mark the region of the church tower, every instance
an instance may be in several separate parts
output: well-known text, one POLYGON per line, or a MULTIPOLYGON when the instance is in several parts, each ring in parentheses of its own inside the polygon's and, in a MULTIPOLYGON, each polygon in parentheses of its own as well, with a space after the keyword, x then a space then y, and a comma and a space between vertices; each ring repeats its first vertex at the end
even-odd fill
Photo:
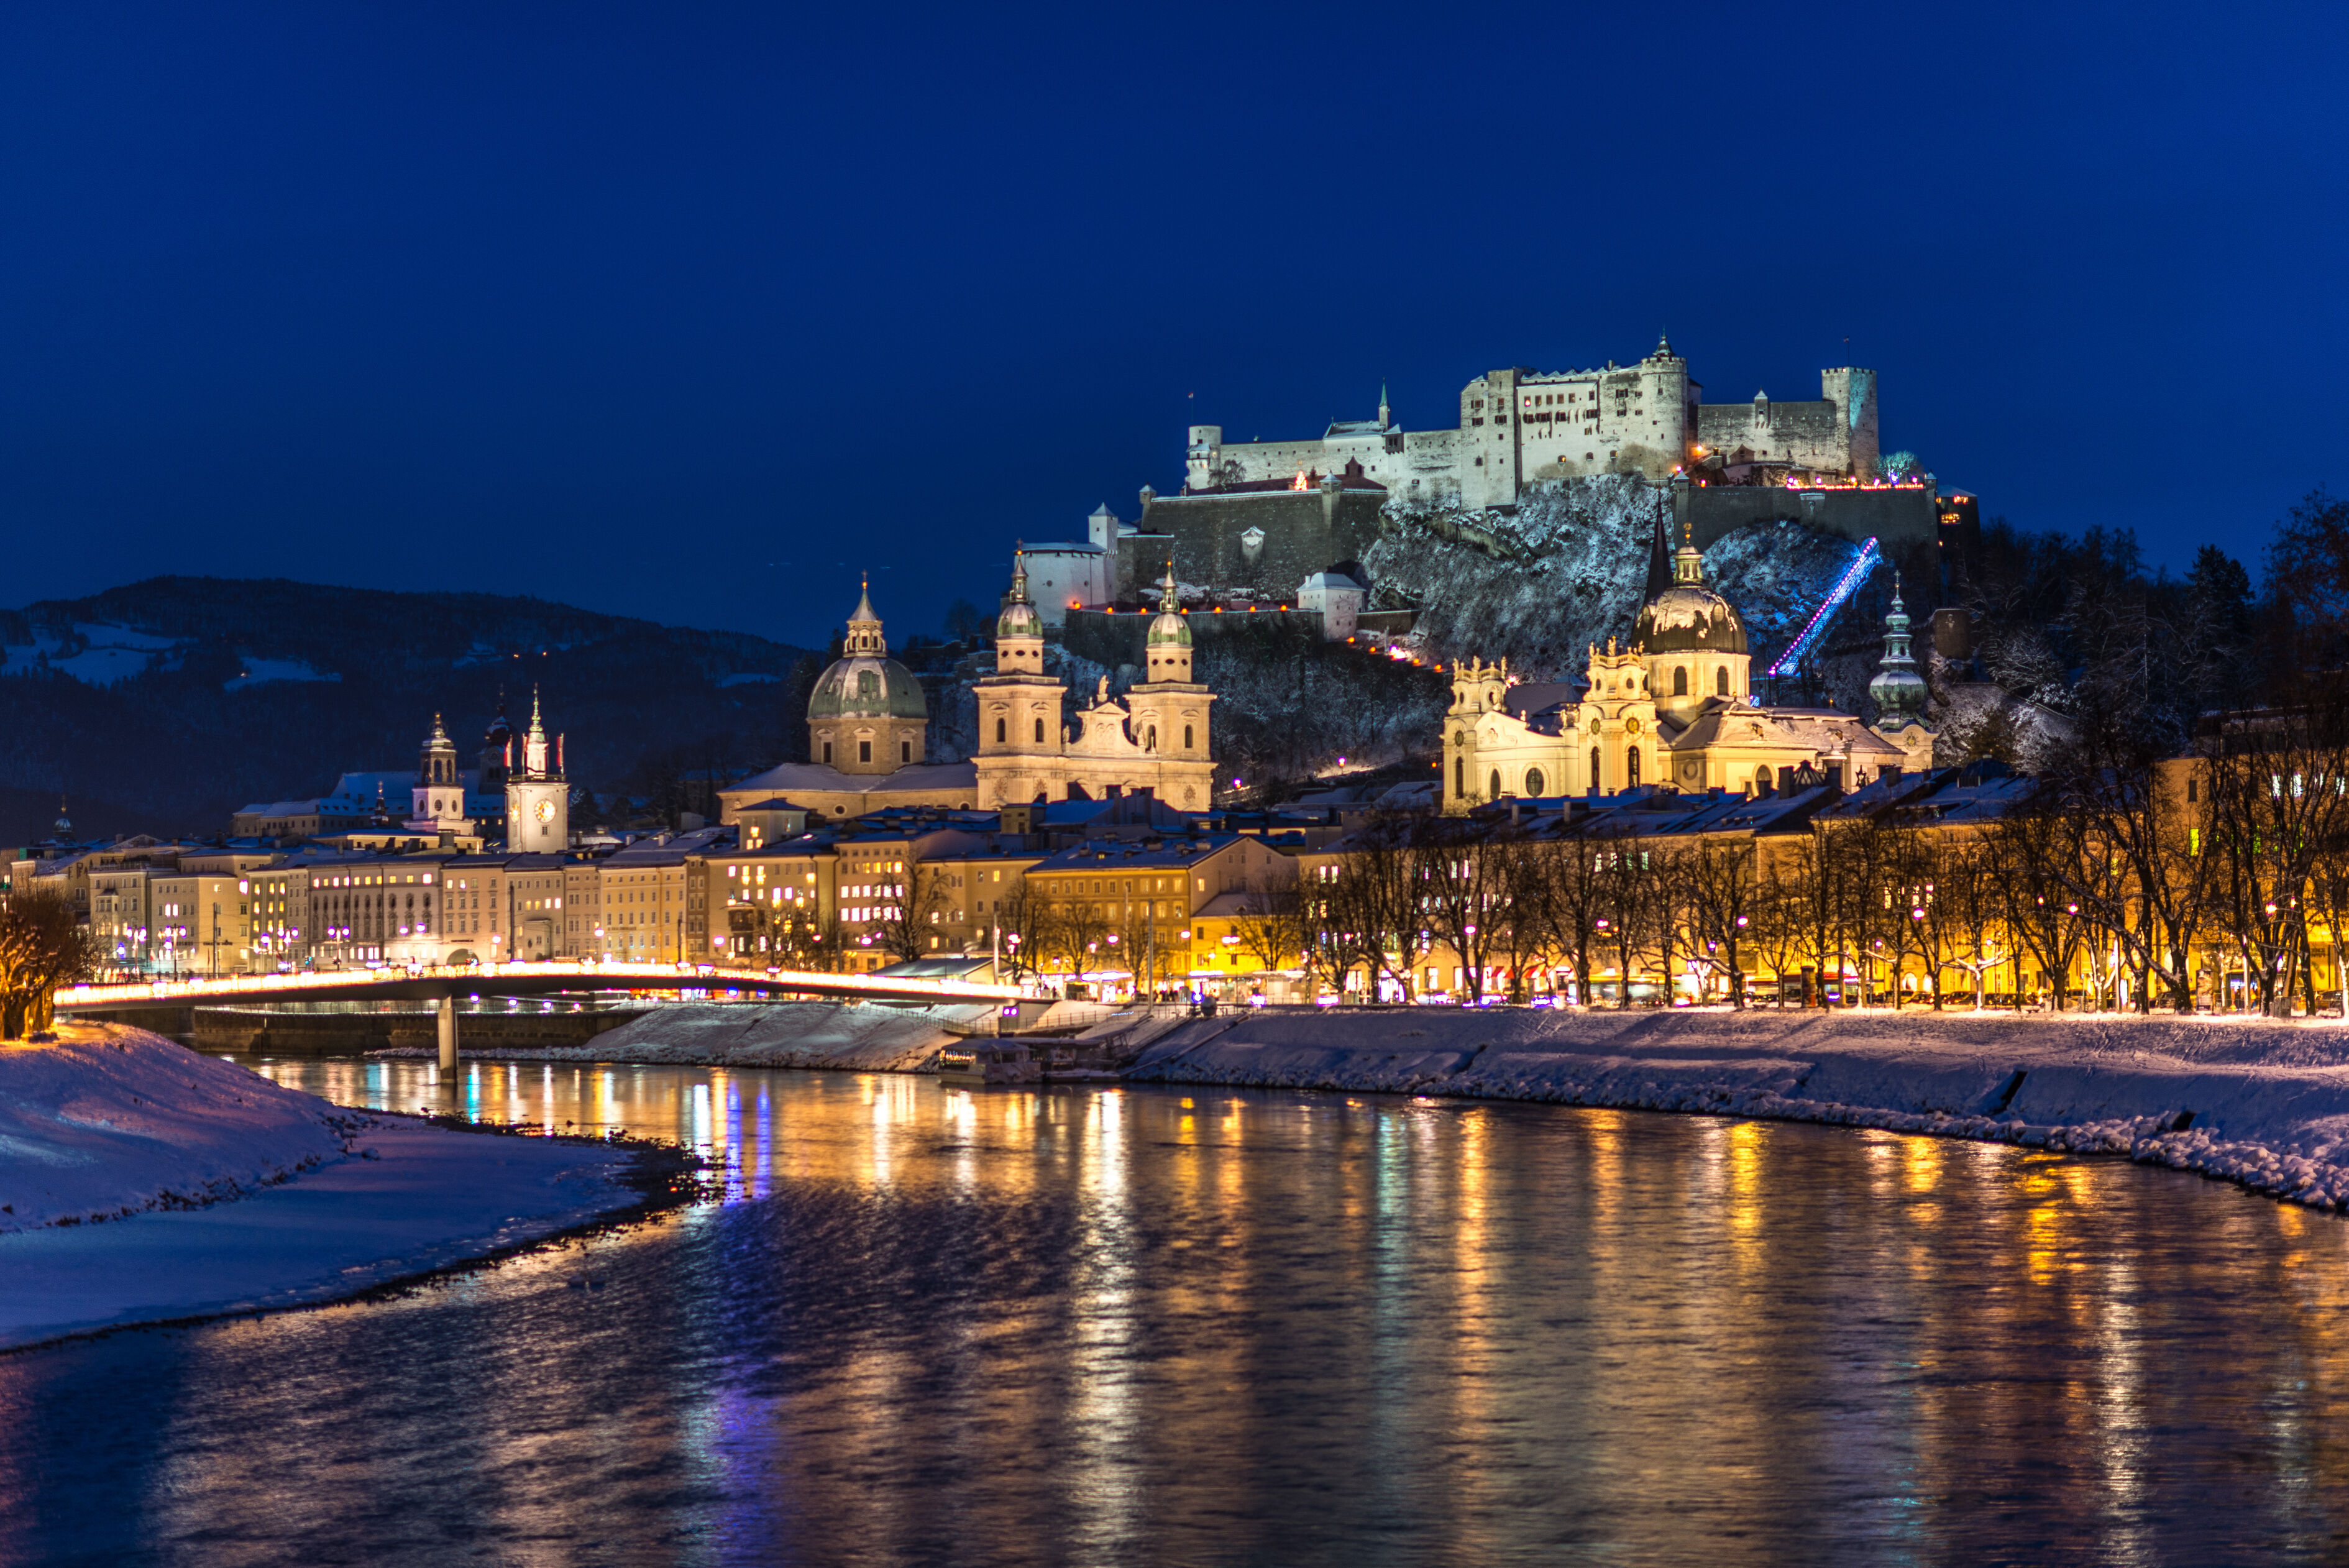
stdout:
POLYGON ((1064 686, 1044 670, 1044 623, 1030 597, 1023 552, 1015 556, 1015 572, 996 628, 994 673, 974 682, 978 721, 977 762, 981 810, 1030 801, 1040 794, 1058 799, 1063 782, 1058 762, 1065 747, 1064 686))
POLYGON ((507 825, 506 846, 510 852, 561 853, 568 847, 567 811, 568 785, 564 777, 559 737, 552 746, 543 728, 538 695, 534 688, 531 720, 523 742, 520 763, 506 778, 507 825))
POLYGON ((1127 694, 1131 732, 1147 755, 1159 761, 1158 797, 1186 810, 1203 810, 1210 802, 1213 784, 1208 711, 1215 698, 1206 686, 1195 681, 1193 637, 1170 566, 1161 584, 1161 610, 1151 625, 1145 639, 1145 680, 1132 686, 1127 694))
POLYGON ((1896 571, 1890 608, 1885 619, 1885 649, 1878 674, 1869 682, 1869 695, 1879 710, 1873 732, 1908 753, 1906 767, 1930 766, 1934 733, 1922 717, 1930 691, 1926 681, 1918 672, 1910 649, 1910 620, 1905 611, 1896 571))
POLYGON ((432 731, 420 751, 416 783, 412 792, 412 815, 406 826, 413 831, 435 833, 445 842, 458 835, 471 834, 474 826, 466 815, 465 789, 459 772, 456 746, 445 731, 440 713, 435 714, 432 731))

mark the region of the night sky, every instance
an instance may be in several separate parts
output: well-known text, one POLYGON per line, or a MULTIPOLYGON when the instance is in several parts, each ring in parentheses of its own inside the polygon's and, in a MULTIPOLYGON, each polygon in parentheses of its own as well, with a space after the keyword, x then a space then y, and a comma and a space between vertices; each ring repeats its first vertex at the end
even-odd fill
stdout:
POLYGON ((2273 517, 2316 483, 2349 486, 2339 381, 2345 351, 2341 7, 1619 6, 1021 7, 86 5, 0 13, 0 499, 12 545, 5 603, 85 593, 165 571, 524 593, 657 619, 817 641, 845 615, 866 566, 893 637, 937 629, 948 600, 999 593, 1013 537, 1069 538, 1100 501, 1132 518, 1138 487, 1179 485, 1185 423, 1220 421, 1232 440, 1301 436, 1373 411, 1382 378, 1406 426, 1452 423, 1459 386, 1488 367, 1636 360, 1665 328, 1713 400, 1816 398, 1821 366, 1878 369, 1886 440, 2021 525, 2135 527, 2153 562, 2177 567, 2214 539, 2253 563, 2273 517))

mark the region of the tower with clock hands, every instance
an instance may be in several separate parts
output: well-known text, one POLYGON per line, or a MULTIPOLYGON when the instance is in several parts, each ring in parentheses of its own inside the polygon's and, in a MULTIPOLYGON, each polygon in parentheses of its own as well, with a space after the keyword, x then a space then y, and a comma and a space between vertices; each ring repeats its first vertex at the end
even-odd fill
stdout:
POLYGON ((506 782, 507 847, 511 853, 561 853, 568 847, 568 784, 564 778, 560 737, 551 745, 543 727, 538 694, 534 688, 531 718, 522 745, 520 765, 510 770, 506 782))

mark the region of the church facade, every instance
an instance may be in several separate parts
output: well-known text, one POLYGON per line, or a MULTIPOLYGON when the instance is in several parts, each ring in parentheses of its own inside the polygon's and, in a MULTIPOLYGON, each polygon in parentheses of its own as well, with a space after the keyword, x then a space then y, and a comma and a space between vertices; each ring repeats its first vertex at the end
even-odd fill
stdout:
POLYGON ((1020 556, 996 629, 994 670, 975 682, 979 742, 973 761, 927 762, 927 701, 914 674, 888 655, 883 624, 865 592, 851 618, 840 658, 818 678, 808 709, 810 763, 780 764, 719 793, 722 823, 734 824, 744 810, 781 796, 816 817, 840 819, 898 805, 988 810, 1007 805, 1149 792, 1182 810, 1206 810, 1212 803, 1211 691, 1194 680, 1192 636, 1170 577, 1161 585, 1162 610, 1150 628, 1144 680, 1112 698, 1104 680, 1071 717, 1069 687, 1045 670, 1045 620, 1031 597, 1025 555, 1020 556))
POLYGON ((1609 794, 1650 784, 1692 794, 1714 788, 1755 795, 1830 778, 1854 789, 1888 774, 1930 765, 1934 734, 1921 721, 1925 687, 1909 654, 1909 623, 1896 588, 1883 670, 1870 687, 1881 711, 1873 727, 1837 709, 1764 705, 1753 692, 1748 634, 1734 607, 1704 582, 1702 558, 1689 539, 1668 559, 1661 523, 1652 546, 1647 597, 1628 643, 1590 648, 1585 686, 1517 681, 1506 666, 1471 659, 1454 667, 1453 704, 1445 717, 1443 805, 1452 815, 1499 799, 1609 794))

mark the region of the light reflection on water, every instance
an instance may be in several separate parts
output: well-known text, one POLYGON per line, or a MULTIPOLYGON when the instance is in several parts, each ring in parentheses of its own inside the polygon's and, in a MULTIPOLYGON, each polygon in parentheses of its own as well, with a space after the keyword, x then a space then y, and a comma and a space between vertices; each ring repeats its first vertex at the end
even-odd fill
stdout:
POLYGON ((967 1094, 911 1077, 470 1062, 444 1082, 428 1062, 260 1063, 271 1075, 348 1103, 682 1139, 719 1164, 722 1198, 632 1233, 519 1260, 400 1301, 109 1339, 0 1360, 0 1561, 667 1563, 1392 1563, 2328 1560, 2349 1531, 2344 1225, 2178 1174, 1978 1146, 1776 1125, 1547 1107, 1203 1090, 967 1094))

